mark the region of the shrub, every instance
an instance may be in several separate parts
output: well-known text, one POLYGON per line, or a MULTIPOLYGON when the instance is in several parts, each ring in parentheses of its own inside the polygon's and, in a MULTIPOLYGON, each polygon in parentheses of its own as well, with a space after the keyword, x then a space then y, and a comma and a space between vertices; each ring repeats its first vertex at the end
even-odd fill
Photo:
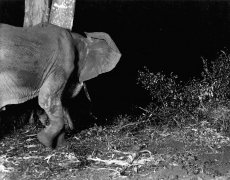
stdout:
MULTIPOLYGON (((169 123, 173 122, 180 126, 188 121, 195 120, 195 122, 203 118, 214 119, 207 115, 207 111, 211 114, 219 114, 217 113, 211 113, 208 111, 219 112, 223 114, 217 117, 222 117, 222 115, 225 114, 229 117, 228 113, 223 113, 224 112, 228 112, 229 108, 225 105, 222 104, 230 104, 228 103, 230 95, 229 87, 230 83, 230 55, 228 55, 223 51, 221 51, 218 58, 214 61, 208 62, 207 60, 202 58, 203 64, 203 70, 201 74, 200 78, 193 78, 187 82, 183 82, 178 80, 178 76, 172 73, 167 76, 161 72, 153 73, 145 66, 143 71, 138 71, 138 77, 137 82, 146 90, 147 90, 151 97, 151 104, 147 107, 148 111, 158 117, 158 121, 162 123, 169 123), (215 106, 217 111, 213 108, 213 103, 215 106)), ((224 118, 214 118, 215 122, 219 122, 224 118)))
POLYGON ((144 70, 138 72, 138 82, 142 87, 148 91, 151 97, 151 102, 149 106, 147 107, 148 111, 155 116, 151 116, 152 120, 154 120, 156 124, 162 124, 169 123, 174 125, 175 123, 180 126, 181 126, 182 119, 178 118, 180 113, 187 114, 187 113, 184 109, 183 86, 182 82, 178 80, 178 76, 172 73, 168 76, 162 73, 158 72, 159 73, 154 73, 150 72, 148 68, 144 66, 144 70))
POLYGON ((160 72, 156 73, 151 73, 147 67, 144 67, 144 71, 139 71, 138 82, 138 83, 142 85, 142 87, 148 91, 150 95, 152 100, 156 106, 156 108, 159 107, 180 107, 181 105, 181 85, 179 81, 177 80, 178 76, 173 74, 172 72, 169 76, 169 77, 160 72))
POLYGON ((229 53, 228 55, 223 51, 221 51, 219 56, 215 61, 211 61, 210 65, 209 65, 207 60, 203 59, 203 67, 204 71, 201 73, 202 77, 202 83, 206 83, 212 92, 212 97, 217 100, 222 100, 230 97, 229 87, 230 83, 230 57, 229 53))

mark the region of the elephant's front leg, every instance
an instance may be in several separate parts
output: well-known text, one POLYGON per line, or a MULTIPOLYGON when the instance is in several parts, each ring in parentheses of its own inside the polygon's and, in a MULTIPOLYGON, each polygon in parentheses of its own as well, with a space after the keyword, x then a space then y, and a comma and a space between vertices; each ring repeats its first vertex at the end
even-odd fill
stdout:
POLYGON ((64 114, 63 107, 61 101, 61 95, 65 85, 65 80, 62 75, 57 75, 59 76, 51 75, 45 82, 40 90, 38 100, 39 98, 39 104, 45 111, 50 121, 49 125, 44 129, 40 132, 38 134, 38 138, 40 142, 46 146, 50 147, 54 147, 62 144, 64 140, 64 114))

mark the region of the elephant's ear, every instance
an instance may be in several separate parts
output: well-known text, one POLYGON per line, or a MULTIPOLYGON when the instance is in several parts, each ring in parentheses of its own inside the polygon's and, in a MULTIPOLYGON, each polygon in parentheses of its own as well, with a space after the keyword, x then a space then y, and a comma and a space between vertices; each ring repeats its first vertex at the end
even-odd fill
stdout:
POLYGON ((115 67, 119 60, 121 56, 121 54, 113 41, 108 34, 100 32, 97 32, 93 33, 86 33, 87 38, 86 39, 86 48, 83 56, 80 58, 78 66, 79 68, 79 81, 82 82, 93 78, 99 75, 100 74, 110 71, 115 67))

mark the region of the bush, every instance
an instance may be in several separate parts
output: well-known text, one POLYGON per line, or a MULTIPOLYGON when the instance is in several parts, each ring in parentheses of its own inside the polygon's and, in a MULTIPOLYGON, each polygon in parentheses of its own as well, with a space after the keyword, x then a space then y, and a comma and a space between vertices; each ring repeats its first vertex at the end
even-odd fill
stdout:
POLYGON ((215 61, 211 61, 211 63, 209 66, 207 60, 203 59, 203 68, 204 70, 201 75, 202 75, 202 83, 208 84, 207 85, 212 93, 212 97, 217 100, 222 100, 230 97, 229 87, 230 83, 230 57, 229 53, 228 55, 223 51, 221 51, 219 56, 215 61))
POLYGON ((144 71, 139 71, 138 81, 142 86, 142 87, 148 91, 150 95, 152 100, 156 106, 156 108, 159 107, 165 107, 163 108, 170 107, 179 107, 182 105, 181 98, 181 82, 178 81, 178 76, 173 74, 172 72, 169 76, 169 77, 160 72, 156 73, 151 73, 147 67, 144 67, 144 71))
POLYGON ((184 96, 183 90, 183 86, 182 82, 178 80, 178 76, 172 73, 168 76, 162 73, 158 72, 158 73, 151 73, 147 67, 144 67, 144 71, 139 71, 138 74, 138 82, 142 87, 148 91, 151 97, 151 102, 149 106, 147 107, 147 111, 155 115, 150 117, 154 120, 156 124, 165 124, 165 123, 174 125, 175 123, 179 126, 181 126, 182 119, 180 119, 181 115, 180 116, 181 112, 185 116, 189 115, 187 111, 184 111, 185 103, 183 96, 184 96))
MULTIPOLYGON (((230 93, 229 89, 230 81, 230 55, 228 55, 223 51, 221 51, 218 58, 214 61, 209 64, 207 60, 202 58, 203 64, 203 70, 201 74, 200 78, 193 78, 187 82, 183 82, 178 80, 178 76, 172 73, 167 76, 161 72, 153 73, 145 66, 143 71, 138 71, 138 77, 137 81, 143 88, 147 90, 151 97, 151 104, 147 107, 148 111, 158 117, 158 122, 163 123, 172 123, 180 126, 189 121, 195 120, 195 122, 202 120, 206 117, 206 113, 210 110, 214 111, 213 103, 218 110, 218 106, 216 104, 221 104, 222 110, 225 109, 225 112, 228 112, 229 107, 225 105, 223 109, 223 104, 230 104, 228 103, 224 103, 229 101, 230 93)), ((213 118, 209 118, 209 120, 213 118)))

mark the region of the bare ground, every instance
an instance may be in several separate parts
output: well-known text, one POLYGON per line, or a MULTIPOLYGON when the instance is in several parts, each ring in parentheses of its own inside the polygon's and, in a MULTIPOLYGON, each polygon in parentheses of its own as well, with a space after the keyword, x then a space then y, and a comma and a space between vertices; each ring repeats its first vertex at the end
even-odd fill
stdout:
POLYGON ((141 122, 128 122, 106 127, 100 127, 96 126, 73 135, 67 135, 67 145, 63 147, 53 150, 45 147, 38 142, 36 135, 40 128, 29 125, 6 137, 0 141, 0 179, 5 180, 31 180, 35 179, 64 180, 107 180, 111 179, 118 180, 170 180, 184 179, 187 180, 208 180, 213 179, 224 180, 230 179, 230 148, 229 144, 230 140, 228 136, 219 133, 206 122, 194 126, 190 125, 182 129, 156 128, 141 122))

